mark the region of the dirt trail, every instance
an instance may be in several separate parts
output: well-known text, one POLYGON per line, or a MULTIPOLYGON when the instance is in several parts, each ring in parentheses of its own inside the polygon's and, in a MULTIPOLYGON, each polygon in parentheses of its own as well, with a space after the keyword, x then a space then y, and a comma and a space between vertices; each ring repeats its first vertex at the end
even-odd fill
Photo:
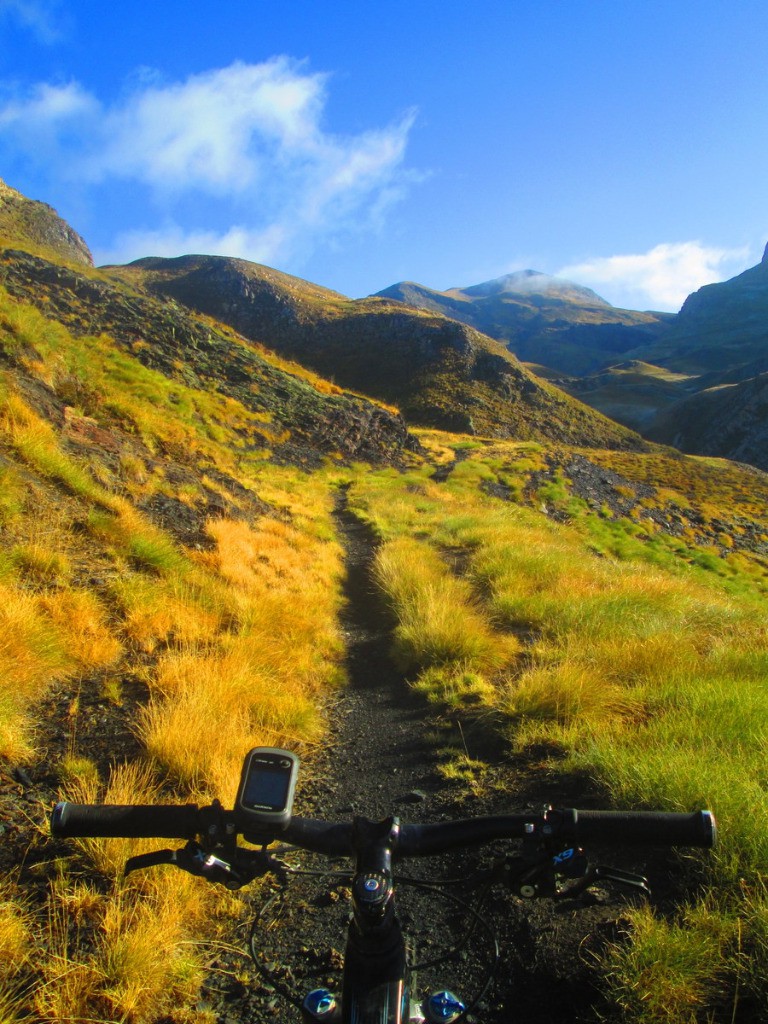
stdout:
MULTIPOLYGON (((414 694, 390 659, 391 627, 370 576, 375 544, 372 534, 347 508, 346 493, 341 490, 336 511, 337 528, 346 550, 346 609, 343 617, 350 685, 334 707, 327 746, 297 798, 297 812, 344 819, 354 812, 373 818, 396 814, 404 821, 439 821, 447 818, 521 810, 576 795, 563 792, 563 782, 501 754, 498 739, 491 741, 487 729, 466 726, 464 736, 473 756, 488 758, 493 785, 483 795, 467 800, 438 773, 434 734, 439 715, 414 694)), ((476 1019, 482 1024, 504 1024, 523 1015, 530 1024, 587 1020, 596 996, 580 945, 602 930, 612 931, 621 905, 602 896, 555 907, 545 902, 525 904, 504 893, 494 895, 492 915, 504 951, 498 978, 476 1019)), ((451 922, 437 899, 422 899, 412 911, 403 888, 398 889, 398 901, 407 926, 444 946, 451 922)), ((408 864, 405 873, 425 878, 462 876, 475 853, 408 864)), ((466 998, 483 972, 468 953, 443 969, 441 983, 449 983, 466 998)), ((326 942, 343 949, 343 918, 337 918, 335 934, 324 917, 306 920, 295 935, 320 948, 326 942)), ((580 788, 582 780, 571 780, 571 785, 580 788)))
POLYGON ((428 818, 430 804, 445 785, 436 770, 435 746, 428 739, 429 723, 423 700, 417 699, 390 658, 391 634, 386 612, 376 595, 370 572, 375 543, 370 530, 347 509, 346 492, 341 490, 335 516, 346 554, 345 608, 343 619, 349 687, 333 710, 328 750, 321 760, 325 781, 314 784, 309 793, 312 803, 321 806, 326 817, 355 812, 375 819, 394 813, 413 819, 428 818))

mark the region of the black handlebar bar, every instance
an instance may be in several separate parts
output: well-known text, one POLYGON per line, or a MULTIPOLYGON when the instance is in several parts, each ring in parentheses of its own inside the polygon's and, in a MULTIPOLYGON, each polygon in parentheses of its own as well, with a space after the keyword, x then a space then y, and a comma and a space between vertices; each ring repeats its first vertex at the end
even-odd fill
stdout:
MULTIPOLYGON (((643 845, 688 846, 710 848, 716 843, 716 825, 714 816, 709 810, 690 813, 559 809, 545 812, 482 817, 432 824, 405 824, 396 828, 393 838, 392 853, 395 858, 431 855, 464 846, 478 845, 500 839, 549 838, 559 841, 643 845)), ((55 805, 51 821, 52 834, 59 837, 101 837, 193 839, 198 836, 213 835, 224 828, 228 834, 248 833, 234 813, 215 805, 200 808, 194 805, 83 805, 65 802, 55 805)), ((293 817, 287 828, 271 837, 320 853, 332 856, 347 856, 355 853, 353 824, 293 817)))

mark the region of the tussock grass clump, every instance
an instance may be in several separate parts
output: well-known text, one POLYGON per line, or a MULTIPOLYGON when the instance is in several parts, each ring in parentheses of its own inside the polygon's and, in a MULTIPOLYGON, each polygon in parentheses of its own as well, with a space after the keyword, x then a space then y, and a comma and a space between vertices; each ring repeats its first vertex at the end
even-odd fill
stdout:
POLYGON ((423 670, 413 684, 413 689, 424 695, 430 702, 456 709, 475 707, 480 708, 494 705, 496 701, 497 691, 490 679, 470 663, 458 662, 450 664, 433 665, 423 670))
POLYGON ((215 794, 225 801, 233 801, 243 753, 253 745, 293 745, 298 740, 308 741, 319 737, 320 725, 316 704, 311 701, 304 677, 278 678, 260 647, 269 637, 252 634, 233 643, 231 651, 202 657, 198 654, 169 654, 162 659, 152 681, 152 689, 158 696, 148 705, 141 718, 140 733, 148 751, 190 790, 215 794))
POLYGON ((541 666, 529 669, 509 679, 499 703, 500 711, 512 720, 523 723, 532 721, 556 723, 566 727, 589 722, 590 726, 611 722, 618 717, 631 717, 640 713, 643 704, 619 686, 582 666, 570 664, 559 664, 552 666, 541 666))
POLYGON ((128 628, 146 649, 174 637, 175 647, 162 655, 148 680, 153 697, 141 716, 140 731, 149 753, 190 791, 232 799, 244 751, 255 744, 290 745, 315 741, 322 730, 319 708, 324 694, 340 680, 341 645, 336 615, 339 605, 340 547, 284 522, 265 518, 252 525, 240 520, 219 519, 208 523, 207 531, 217 545, 212 551, 198 554, 196 571, 180 589, 178 581, 168 581, 163 593, 146 602, 142 578, 117 584, 122 597, 135 603, 127 618, 128 628))
POLYGON ((0 754, 13 761, 22 760, 30 754, 29 721, 31 707, 44 696, 54 682, 80 672, 107 666, 116 662, 122 654, 122 646, 108 628, 104 611, 93 594, 83 591, 67 591, 38 594, 25 593, 12 586, 0 584, 0 754))
POLYGON ((453 575, 435 551, 426 544, 406 537, 384 544, 378 551, 375 564, 375 575, 378 584, 387 596, 397 620, 394 633, 396 658, 406 670, 460 663, 479 671, 491 671, 502 666, 517 646, 511 639, 497 636, 480 609, 467 582, 453 575))
POLYGON ((726 1001, 727 979, 734 954, 739 955, 739 930, 736 922, 724 916, 720 909, 706 902, 684 908, 677 920, 662 923, 648 905, 641 905, 632 911, 632 941, 613 945, 606 979, 609 994, 624 1020, 644 1024, 677 1024, 702 1019, 702 1008, 712 1008, 726 1001))
POLYGON ((7 978, 15 977, 33 955, 32 938, 32 916, 21 893, 9 879, 0 880, 0 960, 7 978))

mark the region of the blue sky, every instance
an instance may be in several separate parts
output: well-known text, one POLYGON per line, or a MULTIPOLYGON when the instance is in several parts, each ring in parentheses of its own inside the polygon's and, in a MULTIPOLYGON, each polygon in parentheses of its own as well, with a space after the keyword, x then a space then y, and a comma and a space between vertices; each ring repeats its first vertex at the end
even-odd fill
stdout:
POLYGON ((439 289, 472 284, 528 267, 590 286, 618 306, 675 310, 697 286, 733 276, 760 260, 768 235, 765 170, 768 162, 768 5, 762 0, 472 0, 364 3, 359 0, 135 0, 125 5, 86 0, 0 0, 0 178, 27 195, 51 203, 86 239, 99 263, 190 252, 220 253, 253 259, 358 298, 404 279, 439 289))

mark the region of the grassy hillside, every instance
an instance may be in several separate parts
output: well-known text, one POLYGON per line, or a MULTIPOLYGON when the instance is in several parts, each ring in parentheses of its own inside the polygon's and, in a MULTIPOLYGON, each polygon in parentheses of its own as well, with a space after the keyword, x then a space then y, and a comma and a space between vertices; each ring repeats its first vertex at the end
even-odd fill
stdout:
MULTIPOLYGON (((649 437, 657 417, 686 396, 686 387, 697 387, 696 379, 640 360, 630 360, 608 367, 599 373, 564 379, 555 377, 553 382, 576 398, 607 416, 649 437)), ((674 443, 665 437, 666 443, 674 443)))
MULTIPOLYGON (((291 461, 316 461, 319 453, 387 458, 413 443, 398 412, 347 391, 235 334, 232 330, 171 303, 144 296, 93 271, 81 271, 14 250, 0 250, 0 267, 9 296, 39 309, 51 322, 63 324, 76 338, 105 335, 107 347, 118 347, 128 365, 140 364, 181 386, 231 399, 252 412, 249 442, 274 451, 291 461)), ((88 375, 87 357, 77 371, 82 378, 88 375)), ((75 401, 88 405, 85 394, 78 394, 75 401)))
MULTIPOLYGON (((360 474, 350 495, 360 514, 381 534, 377 576, 396 618, 393 653, 409 670, 415 688, 457 717, 490 716, 517 755, 561 778, 581 779, 582 800, 595 791, 618 806, 689 810, 710 806, 719 817, 721 844, 714 856, 687 858, 688 902, 630 908, 624 935, 603 947, 599 957, 611 1021, 678 1022, 760 1019, 765 996, 768 902, 763 882, 768 850, 763 825, 768 809, 765 790, 768 545, 765 476, 692 460, 554 451, 528 445, 473 447, 435 436, 423 440, 437 454, 462 456, 450 473, 360 474)), ((478 753, 459 746, 447 756, 446 777, 463 779, 471 794, 494 782, 478 753)))
POLYGON ((196 1019, 193 1011, 209 948, 190 945, 191 936, 229 934, 240 905, 176 878, 122 878, 125 842, 83 843, 78 853, 62 847, 59 860, 45 835, 45 811, 54 795, 116 802, 232 798, 243 750, 258 742, 311 746, 323 732, 323 702, 341 681, 340 550, 330 525, 331 496, 326 483, 275 460, 265 446, 273 441, 270 419, 228 396, 190 387, 144 366, 104 335, 79 337, 4 292, 0 296, 0 616, 3 638, 0 647, 0 815, 4 821, 0 1001, 2 1019, 146 1021, 167 1010, 178 1020, 196 1019))
POLYGON ((649 436, 663 443, 672 444, 687 452, 712 454, 748 463, 768 471, 768 373, 763 373, 734 384, 724 384, 706 389, 675 404, 659 415, 648 432, 649 436))

